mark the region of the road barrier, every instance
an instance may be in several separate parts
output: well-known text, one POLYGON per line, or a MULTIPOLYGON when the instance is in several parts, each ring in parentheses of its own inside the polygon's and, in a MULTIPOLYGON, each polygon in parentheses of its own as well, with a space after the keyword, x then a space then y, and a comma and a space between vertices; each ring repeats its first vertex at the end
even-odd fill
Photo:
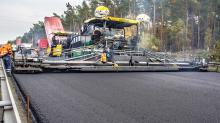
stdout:
POLYGON ((21 118, 20 118, 18 110, 16 105, 15 100, 13 96, 11 88, 9 83, 8 80, 7 74, 6 74, 3 61, 4 60, 0 59, 0 69, 1 91, 2 101, 0 103, 0 107, 3 108, 3 115, 2 119, 4 122, 5 123, 21 123, 21 118))

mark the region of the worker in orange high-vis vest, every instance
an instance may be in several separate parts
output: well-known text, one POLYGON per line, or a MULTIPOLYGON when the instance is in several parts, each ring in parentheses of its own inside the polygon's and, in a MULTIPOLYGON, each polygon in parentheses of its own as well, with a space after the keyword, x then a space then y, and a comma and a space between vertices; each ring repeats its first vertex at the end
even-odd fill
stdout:
POLYGON ((8 42, 8 43, 3 45, 0 49, 0 57, 4 58, 3 59, 6 71, 6 72, 10 73, 11 71, 11 58, 12 50, 12 46, 10 42, 8 42))

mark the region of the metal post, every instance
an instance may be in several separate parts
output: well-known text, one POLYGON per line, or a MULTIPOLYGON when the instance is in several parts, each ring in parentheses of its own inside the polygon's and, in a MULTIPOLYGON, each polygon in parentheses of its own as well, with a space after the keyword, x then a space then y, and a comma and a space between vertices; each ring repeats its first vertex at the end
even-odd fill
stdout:
POLYGON ((29 118, 30 114, 29 116, 30 109, 29 111, 30 107, 30 98, 31 97, 27 96, 27 105, 26 109, 27 113, 27 123, 29 123, 30 119, 29 118))
MULTIPOLYGON (((105 21, 104 24, 103 28, 104 26, 104 38, 107 38, 105 37, 106 35, 106 30, 105 32, 106 28, 107 21, 105 21)), ((105 39, 106 43, 105 41, 106 44, 105 48, 107 48, 107 39, 105 39)))

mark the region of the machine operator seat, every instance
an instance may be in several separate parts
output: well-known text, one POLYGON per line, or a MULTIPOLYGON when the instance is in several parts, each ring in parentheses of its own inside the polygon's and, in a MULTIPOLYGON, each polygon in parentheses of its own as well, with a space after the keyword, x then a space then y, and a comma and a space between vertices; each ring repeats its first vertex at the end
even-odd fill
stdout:
POLYGON ((93 33, 92 38, 91 36, 92 42, 93 44, 97 44, 101 39, 102 33, 100 30, 94 30, 93 33))

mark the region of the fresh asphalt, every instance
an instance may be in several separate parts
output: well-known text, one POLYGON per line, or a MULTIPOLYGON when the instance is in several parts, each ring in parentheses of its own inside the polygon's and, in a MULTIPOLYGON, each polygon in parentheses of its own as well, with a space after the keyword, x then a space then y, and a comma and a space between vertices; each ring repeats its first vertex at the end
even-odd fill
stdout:
POLYGON ((26 95, 30 95, 31 104, 36 112, 40 122, 45 123, 220 123, 220 73, 196 72, 142 72, 140 73, 54 73, 32 74, 14 74, 19 84, 26 95))

